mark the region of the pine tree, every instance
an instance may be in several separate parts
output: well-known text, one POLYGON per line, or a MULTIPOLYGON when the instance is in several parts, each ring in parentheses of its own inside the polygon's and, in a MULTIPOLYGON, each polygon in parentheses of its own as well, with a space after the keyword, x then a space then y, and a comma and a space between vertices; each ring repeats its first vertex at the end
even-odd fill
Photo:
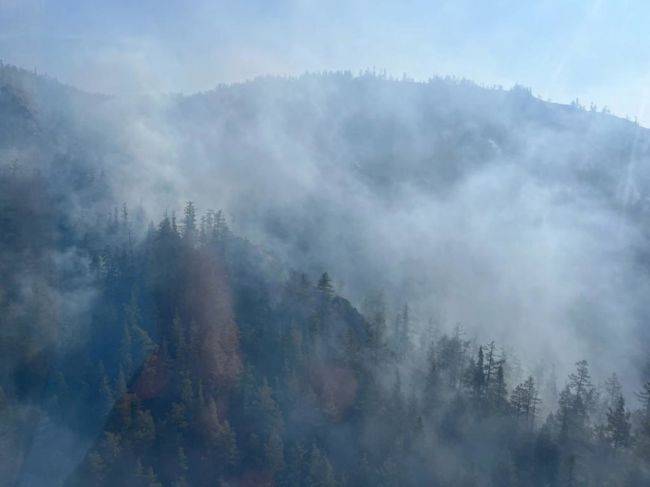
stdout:
POLYGON ((119 370, 118 376, 115 383, 115 396, 117 400, 123 397, 127 390, 127 380, 124 371, 121 366, 119 370))
POLYGON ((172 339, 174 358, 180 363, 185 363, 188 359, 189 349, 185 335, 185 330, 178 312, 176 312, 172 322, 172 339))
POLYGON ((221 459, 223 463, 227 468, 231 468, 237 465, 239 461, 239 448, 238 450, 235 434, 228 421, 226 420, 220 428, 217 441, 221 459))
POLYGON ((180 398, 187 411, 191 411, 193 409, 194 401, 194 390, 190 372, 189 370, 183 370, 180 374, 180 398))
POLYGON ((290 448, 289 451, 286 465, 279 485, 290 487, 300 487, 306 483, 302 480, 307 476, 305 475, 307 468, 307 452, 302 444, 298 443, 298 444, 290 448))
POLYGON ((100 377, 99 388, 99 399, 100 411, 101 417, 108 413, 111 409, 114 403, 114 397, 113 392, 110 386, 110 382, 106 373, 104 366, 100 362, 99 373, 100 377))
POLYGON ((228 226, 224 215, 222 210, 218 210, 214 216, 213 235, 213 240, 218 244, 223 244, 225 241, 229 232, 228 226))
POLYGON ((177 455, 177 473, 178 478, 177 485, 188 485, 186 480, 189 468, 187 458, 184 449, 179 445, 177 455))
POLYGON ((314 444, 310 453, 307 480, 308 478, 308 485, 316 487, 335 487, 337 484, 332 467, 327 458, 323 455, 318 447, 314 444))
POLYGON ((405 303, 402 308, 400 315, 397 321, 397 342, 398 352, 403 356, 409 353, 412 347, 411 338, 411 315, 408 303, 405 303))
POLYGON ((330 277, 328 273, 324 272, 321 276, 318 282, 317 286, 318 290, 324 293, 325 295, 330 296, 332 295, 334 291, 332 286, 330 277))
POLYGON ((283 443, 280 435, 276 429, 271 434, 265 448, 266 464, 272 473, 275 475, 283 469, 284 465, 283 443))
POLYGON ((87 480, 92 483, 96 485, 101 485, 105 479, 107 466, 104 460, 99 452, 93 449, 88 455, 86 462, 87 467, 88 471, 88 476, 87 480))
POLYGON ((171 230, 173 234, 173 235, 177 236, 179 235, 177 223, 176 216, 175 212, 172 212, 171 223, 171 230))
POLYGON ((607 414, 607 424, 606 428, 610 442, 614 448, 624 448, 629 446, 631 425, 630 422, 630 413, 625 410, 625 401, 620 392, 618 397, 615 401, 612 407, 609 408, 607 414))
POLYGON ((605 381, 606 401, 606 405, 609 407, 614 406, 621 394, 622 394, 621 385, 615 372, 605 381))
POLYGON ((283 425, 281 412, 276 402, 273 397, 273 391, 265 378, 262 385, 257 388, 253 405, 257 423, 257 432, 265 436, 269 436, 274 431, 280 430, 283 425))
POLYGON ((638 455, 650 465, 650 381, 644 383, 642 390, 636 394, 641 404, 641 415, 636 448, 638 455))
POLYGON ((533 378, 529 377, 525 382, 518 385, 514 388, 511 397, 511 406, 517 418, 523 418, 523 422, 528 428, 532 429, 534 426, 539 404, 541 403, 533 378))
POLYGON ((597 393, 592 383, 588 367, 588 363, 585 359, 580 361, 576 362, 576 372, 569 374, 569 386, 573 391, 574 395, 579 396, 587 412, 591 411, 595 407, 597 400, 597 393))
POLYGON ((381 345, 386 331, 386 307, 384 298, 381 292, 374 292, 365 297, 363 304, 363 316, 367 319, 369 327, 368 334, 369 346, 374 349, 381 345))
POLYGON ((149 410, 143 410, 138 408, 135 415, 132 427, 132 432, 131 437, 135 446, 139 451, 144 452, 152 445, 156 437, 156 429, 153 417, 149 410))
POLYGON ((160 483, 157 477, 154 472, 153 468, 150 466, 147 470, 145 476, 145 481, 144 485, 147 487, 162 487, 162 483, 160 483))
POLYGON ((425 380, 425 384, 423 396, 424 404, 424 411, 428 413, 434 409, 439 405, 440 400, 439 396, 441 387, 438 367, 436 357, 435 346, 431 345, 427 358, 427 363, 428 367, 425 380))
POLYGON ((184 210, 183 229, 183 238, 192 245, 196 241, 196 209, 192 201, 188 201, 186 205, 184 210))
POLYGON ((133 371, 132 344, 130 329, 128 319, 124 321, 122 331, 122 338, 119 352, 120 358, 120 369, 126 374, 130 376, 133 371))
POLYGON ((475 404, 477 408, 481 408, 484 388, 486 379, 485 377, 483 348, 479 345, 477 360, 473 368, 472 378, 471 383, 475 404))
POLYGON ((496 371, 493 384, 490 389, 490 407, 495 413, 502 414, 507 412, 508 398, 508 394, 504 376, 504 371, 503 364, 499 362, 496 371))
POLYGON ((642 391, 636 394, 638 398, 641 403, 644 420, 650 423, 650 380, 649 382, 644 383, 642 391))
POLYGON ((98 445, 89 453, 86 465, 88 478, 86 480, 92 483, 101 485, 110 475, 111 470, 120 457, 122 450, 121 442, 119 436, 113 433, 108 432, 104 432, 98 445))
POLYGON ((487 352, 485 355, 485 362, 484 371, 485 381, 486 387, 490 388, 496 372, 499 363, 496 359, 495 354, 495 344, 492 340, 487 347, 487 352))

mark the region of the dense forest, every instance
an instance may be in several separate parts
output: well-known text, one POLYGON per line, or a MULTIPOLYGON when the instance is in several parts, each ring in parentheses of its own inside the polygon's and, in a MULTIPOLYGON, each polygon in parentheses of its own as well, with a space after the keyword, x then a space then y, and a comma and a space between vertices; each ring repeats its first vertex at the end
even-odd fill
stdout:
MULTIPOLYGON (((88 450, 66 480, 66 485, 180 486, 185 485, 442 485, 485 486, 645 485, 650 479, 650 382, 638 392, 638 402, 627 403, 615 374, 599 389, 591 381, 588 362, 580 360, 568 378, 558 381, 557 403, 542 405, 534 377, 512 384, 507 354, 494 342, 480 343, 468 338, 460 325, 449 334, 433 328, 426 337, 412 330, 408 303, 392 313, 381 294, 369 291, 360 312, 335 291, 328 272, 313 277, 286 268, 260 247, 232 233, 222 211, 202 213, 189 201, 180 217, 167 213, 156 225, 139 223, 125 204, 80 233, 65 228, 67 216, 53 214, 57 202, 48 200, 47 181, 8 167, 2 176, 3 255, 15 258, 2 260, 2 397, 3 453, 11 452, 13 462, 4 462, 3 479, 17 478, 20 472, 6 469, 31 461, 24 457, 47 416, 47 428, 88 439, 88 450), (49 286, 68 286, 87 275, 96 293, 90 298, 92 319, 89 328, 73 344, 60 345, 65 330, 50 322, 61 318, 49 286), (52 264, 52 250, 73 247, 86 267, 59 272, 52 264), (16 285, 27 268, 38 282, 28 292, 16 285)), ((60 461, 56 452, 48 453, 51 462, 60 461)))
POLYGON ((290 79, 267 78, 164 101, 140 100, 142 111, 134 112, 110 97, 86 94, 15 67, 0 66, 0 485, 135 486, 425 486, 650 486, 650 383, 647 369, 648 243, 646 224, 650 135, 638 125, 599 111, 542 102, 522 87, 485 89, 463 80, 435 79, 422 83, 368 74, 331 73, 290 79), (624 168, 609 163, 625 159, 624 168))

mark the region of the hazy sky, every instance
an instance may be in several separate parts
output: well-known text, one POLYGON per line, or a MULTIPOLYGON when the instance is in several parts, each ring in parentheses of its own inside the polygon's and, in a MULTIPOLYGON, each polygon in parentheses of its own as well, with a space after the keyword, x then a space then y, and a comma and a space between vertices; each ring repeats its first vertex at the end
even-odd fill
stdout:
POLYGON ((128 0, 0 0, 0 60, 50 74, 60 80, 94 91, 107 92, 176 91, 189 92, 208 89, 221 82, 236 81, 263 74, 298 74, 305 71, 375 68, 399 76, 403 73, 421 80, 437 74, 466 77, 484 84, 526 84, 540 97, 566 102, 579 97, 582 102, 609 106, 615 114, 637 117, 645 125, 650 125, 650 107, 646 105, 646 87, 650 85, 650 33, 646 23, 650 17, 650 2, 643 0, 551 0, 543 1, 499 0, 404 0, 400 1, 362 0, 224 0, 212 1, 128 0))

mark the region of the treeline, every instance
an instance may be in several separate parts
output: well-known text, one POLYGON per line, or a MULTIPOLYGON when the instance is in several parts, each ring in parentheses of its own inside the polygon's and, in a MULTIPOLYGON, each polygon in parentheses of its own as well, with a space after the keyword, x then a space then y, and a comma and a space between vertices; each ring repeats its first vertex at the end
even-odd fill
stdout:
MULTIPOLYGON (((264 255, 247 242, 231 234, 221 213, 208 212, 199 222, 193 205, 189 203, 180 222, 166 216, 136 249, 107 249, 98 257, 96 271, 110 305, 123 310, 120 342, 106 348, 106 338, 96 339, 115 378, 101 381, 114 404, 102 434, 74 479, 80 484, 177 485, 403 485, 639 485, 647 481, 650 438, 650 385, 640 395, 642 408, 630 415, 615 375, 602 393, 592 384, 587 363, 580 360, 560 393, 557 405, 545 405, 553 413, 543 418, 538 386, 531 376, 518 385, 506 383, 507 360, 493 343, 478 347, 464 338, 461 330, 432 339, 426 359, 414 358, 413 330, 407 305, 394 320, 388 319, 385 303, 378 295, 364 303, 364 317, 334 291, 326 272, 314 284, 302 274, 275 275, 263 266, 264 255), (142 365, 126 387, 123 380, 140 360, 142 365)), ((127 234, 128 219, 114 219, 112 231, 127 234)))
POLYGON ((332 486, 419 485, 511 486, 647 485, 650 481, 650 382, 638 394, 640 408, 630 411, 615 375, 602 391, 592 383, 587 362, 580 360, 559 394, 557 404, 542 404, 536 381, 531 377, 509 384, 509 360, 494 343, 481 345, 466 339, 460 329, 424 340, 416 334, 407 305, 392 320, 381 295, 371 295, 362 305, 363 314, 336 293, 326 272, 313 282, 306 275, 287 271, 265 252, 231 232, 222 212, 208 212, 200 218, 190 202, 179 220, 168 214, 155 226, 139 229, 126 207, 110 215, 100 231, 88 232, 79 243, 95 290, 89 328, 48 362, 47 372, 31 361, 15 375, 4 375, 0 409, 4 425, 24 423, 24 404, 41 407, 52 421, 96 440, 67 485, 181 486, 224 485, 332 486))

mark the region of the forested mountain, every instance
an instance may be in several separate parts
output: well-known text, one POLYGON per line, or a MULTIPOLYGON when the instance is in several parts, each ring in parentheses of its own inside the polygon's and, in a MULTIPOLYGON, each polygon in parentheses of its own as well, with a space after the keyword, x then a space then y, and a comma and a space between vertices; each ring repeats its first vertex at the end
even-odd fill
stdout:
POLYGON ((650 385, 647 374, 647 247, 648 130, 599 111, 541 101, 524 89, 486 89, 464 81, 436 79, 427 83, 339 73, 288 79, 265 78, 196 95, 124 99, 87 94, 5 65, 0 71, 0 478, 7 485, 468 485, 644 485, 650 482, 650 385))

